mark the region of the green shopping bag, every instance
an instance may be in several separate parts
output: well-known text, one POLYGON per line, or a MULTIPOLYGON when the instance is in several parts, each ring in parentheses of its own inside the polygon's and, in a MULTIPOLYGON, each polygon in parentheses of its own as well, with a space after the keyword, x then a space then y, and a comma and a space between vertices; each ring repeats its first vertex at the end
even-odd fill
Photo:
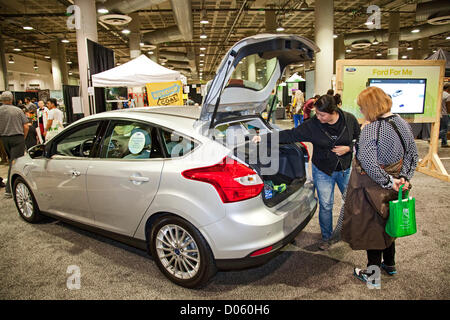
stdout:
POLYGON ((404 192, 406 197, 403 200, 402 193, 402 189, 404 185, 403 184, 400 188, 398 195, 398 200, 390 201, 389 204, 389 215, 385 230, 388 235, 395 238, 399 237, 403 237, 414 234, 417 230, 416 226, 415 209, 415 199, 411 197, 408 197, 409 191, 404 192))

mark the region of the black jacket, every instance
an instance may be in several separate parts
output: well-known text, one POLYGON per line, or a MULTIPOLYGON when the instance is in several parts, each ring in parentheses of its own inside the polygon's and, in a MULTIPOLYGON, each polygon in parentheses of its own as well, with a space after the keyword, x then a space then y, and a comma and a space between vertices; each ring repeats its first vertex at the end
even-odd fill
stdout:
POLYGON ((315 116, 305 122, 296 128, 280 131, 279 136, 279 143, 310 142, 313 144, 313 150, 312 163, 321 171, 329 175, 333 173, 338 166, 340 161, 342 170, 346 170, 350 167, 352 159, 354 141, 357 140, 360 134, 360 127, 356 118, 352 114, 338 109, 339 115, 344 118, 345 123, 342 131, 336 140, 333 140, 326 132, 324 127, 315 116), (350 146, 351 152, 345 154, 339 157, 335 153, 331 151, 337 145, 350 146))

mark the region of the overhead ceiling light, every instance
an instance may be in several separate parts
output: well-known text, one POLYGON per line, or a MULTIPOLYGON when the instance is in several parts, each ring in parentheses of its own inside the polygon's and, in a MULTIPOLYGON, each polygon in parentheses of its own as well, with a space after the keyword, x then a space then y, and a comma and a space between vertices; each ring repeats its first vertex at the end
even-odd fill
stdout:
POLYGON ((206 48, 204 47, 200 47, 201 52, 202 51, 206 50, 206 48))
POLYGON ((207 37, 208 36, 204 33, 203 32, 200 36, 200 39, 206 39, 207 37))
POLYGON ((408 51, 413 50, 413 47, 407 47, 407 49, 408 51))
POLYGON ((409 57, 405 55, 401 57, 403 58, 401 59, 407 59, 409 57))
POLYGON ((208 24, 209 22, 207 18, 207 14, 206 9, 203 9, 201 12, 200 20, 200 24, 208 24))
POLYGON ((434 50, 433 49, 433 53, 436 53, 438 51, 434 50))
POLYGON ((333 36, 334 40, 335 39, 338 37, 335 33, 333 36))
POLYGON ((70 41, 67 39, 62 39, 61 42, 65 43, 69 43, 70 41))
POLYGON ((126 35, 131 33, 132 32, 128 29, 124 29, 121 31, 123 34, 127 34, 126 35))
POLYGON ((281 27, 283 26, 278 26, 276 30, 277 32, 281 32, 285 31, 285 28, 281 27))
POLYGON ((69 71, 68 75, 72 75, 74 73, 70 72, 69 71))
POLYGON ((14 58, 12 55, 9 55, 9 59, 8 63, 13 64, 15 63, 14 58))
POLYGON ((140 42, 140 46, 143 47, 145 44, 142 42, 140 42))
POLYGON ((420 31, 420 29, 414 29, 410 32, 413 33, 419 33, 420 31))
POLYGON ((364 24, 364 25, 369 26, 374 24, 373 21, 366 21, 364 24))
POLYGON ((69 65, 73 63, 71 61, 67 61, 67 65, 68 63, 69 65))
POLYGON ((27 30, 33 30, 34 28, 32 26, 26 25, 22 27, 24 28, 22 29, 27 30))
POLYGON ((448 36, 447 35, 446 40, 450 40, 450 36, 448 36))
POLYGON ((45 56, 46 59, 50 59, 52 57, 48 56, 45 56))
POLYGON ((377 56, 382 56, 382 53, 377 53, 377 56))
POLYGON ((108 9, 104 7, 99 7, 101 8, 98 8, 97 12, 101 14, 105 14, 109 13, 109 10, 108 9))
POLYGON ((379 43, 379 42, 375 37, 375 40, 371 43, 374 45, 378 45, 379 43))
POLYGON ((20 52, 22 50, 19 48, 14 48, 13 50, 17 52, 20 52))
POLYGON ((206 55, 203 53, 202 53, 198 56, 203 57, 206 55))
POLYGON ((148 54, 153 55, 155 53, 153 51, 149 51, 148 54))
POLYGON ((351 49, 347 49, 346 52, 349 53, 353 51, 351 49))
POLYGON ((34 70, 38 70, 38 67, 36 59, 34 62, 34 67, 33 65, 34 70))

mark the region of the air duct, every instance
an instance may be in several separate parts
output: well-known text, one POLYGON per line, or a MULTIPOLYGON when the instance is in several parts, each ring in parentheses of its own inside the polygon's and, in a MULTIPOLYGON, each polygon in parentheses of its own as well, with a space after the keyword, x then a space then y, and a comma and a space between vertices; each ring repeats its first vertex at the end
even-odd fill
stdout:
POLYGON ((165 51, 160 51, 159 54, 160 57, 162 57, 166 58, 170 60, 180 61, 189 62, 189 59, 186 53, 179 52, 165 51))
POLYGON ((416 20, 419 22, 427 21, 430 25, 441 25, 450 23, 450 1, 446 0, 436 0, 438 1, 433 1, 421 3, 418 3, 416 7, 416 20))
POLYGON ((114 13, 127 14, 140 10, 148 8, 154 5, 157 5, 165 2, 168 0, 108 0, 110 1, 98 2, 97 5, 97 9, 101 7, 107 9, 110 13, 114 13))
MULTIPOLYGON (((401 28, 400 31, 400 41, 412 41, 436 35, 447 32, 450 32, 450 24, 442 25, 432 25, 424 24, 424 25, 401 28), (418 29, 421 31, 418 33, 410 33, 414 29, 418 29)), ((376 40, 384 42, 388 42, 389 34, 387 28, 382 30, 370 31, 357 33, 353 33, 344 35, 344 42, 345 46, 349 46, 356 42, 361 42, 368 41, 373 42, 376 38, 376 40)))
POLYGON ((151 32, 144 34, 143 39, 144 42, 148 42, 154 44, 158 44, 166 42, 183 40, 188 41, 193 41, 193 19, 192 14, 191 1, 187 0, 170 0, 175 19, 176 25, 171 27, 161 29, 151 32))

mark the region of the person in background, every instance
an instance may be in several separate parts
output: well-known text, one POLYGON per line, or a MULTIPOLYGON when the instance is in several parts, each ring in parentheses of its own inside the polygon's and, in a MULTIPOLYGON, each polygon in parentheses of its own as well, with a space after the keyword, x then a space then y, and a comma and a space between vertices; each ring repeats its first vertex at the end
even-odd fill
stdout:
MULTIPOLYGON (((354 142, 358 139, 360 132, 359 124, 357 120, 353 115, 338 108, 335 104, 333 97, 328 95, 323 95, 315 103, 316 115, 296 128, 285 130, 279 132, 279 143, 311 142, 313 146, 312 165, 312 172, 314 184, 319 198, 319 222, 322 236, 322 240, 319 245, 319 249, 326 250, 330 247, 333 228, 332 212, 334 203, 334 195, 335 185, 337 184, 342 194, 345 192, 350 174, 350 167, 352 159, 354 142)), ((261 142, 261 136, 255 136, 252 141, 255 143, 261 142)))
POLYGON ((327 95, 334 96, 334 90, 333 89, 329 89, 327 92, 327 95))
POLYGON ((274 89, 273 89, 269 98, 267 108, 266 110, 268 115, 271 114, 271 120, 272 124, 275 124, 275 111, 277 107, 279 100, 276 94, 276 90, 274 89))
POLYGON ((315 95, 315 96, 307 100, 303 107, 303 121, 310 119, 311 112, 314 107, 315 102, 321 97, 319 95, 315 95))
POLYGON ((442 105, 440 123, 440 138, 442 139, 441 146, 443 148, 450 148, 450 146, 448 143, 447 139, 448 127, 449 117, 448 113, 450 109, 450 83, 445 83, 444 88, 444 90, 442 96, 442 105))
MULTIPOLYGON (((369 123, 363 127, 358 143, 349 184, 345 198, 344 217, 341 234, 342 240, 350 244, 352 250, 367 250, 368 267, 374 265, 386 271, 390 276, 396 274, 395 261, 395 241, 385 232, 385 228, 389 211, 389 201, 397 199, 399 190, 403 184, 403 190, 408 189, 418 162, 418 152, 411 129, 408 123, 399 116, 391 113, 392 101, 384 91, 377 87, 368 87, 359 94, 357 102, 364 117, 369 123)), ((366 269, 354 268, 354 276, 367 283, 371 275, 366 269)))
POLYGON ((0 108, 0 137, 7 153, 9 162, 8 177, 8 182, 6 183, 5 198, 12 198, 10 180, 11 167, 14 160, 24 155, 25 149, 25 138, 28 132, 28 120, 24 113, 19 109, 12 105, 13 99, 12 93, 8 91, 5 91, 1 94, 0 99, 3 104, 0 108))
POLYGON ((38 103, 37 118, 37 126, 41 136, 42 141, 41 143, 45 142, 45 136, 44 131, 45 133, 45 127, 47 123, 48 117, 48 111, 49 111, 47 107, 45 107, 44 101, 40 100, 38 103))
POLYGON ((296 127, 303 122, 303 114, 304 96, 302 91, 300 90, 296 90, 294 96, 293 107, 292 105, 293 111, 294 127, 296 127))
POLYGON ((341 95, 337 93, 334 96, 335 101, 336 105, 340 108, 342 107, 342 102, 341 95))
POLYGON ((49 140, 63 129, 63 112, 57 108, 57 100, 53 98, 50 98, 47 102, 47 106, 49 110, 48 113, 48 118, 44 133, 45 135, 46 140, 49 140))
POLYGON ((37 109, 37 106, 33 103, 32 103, 30 98, 28 97, 27 97, 24 99, 25 101, 26 112, 33 113, 35 113, 37 109))
POLYGON ((0 138, 0 163, 8 163, 8 161, 7 154, 2 141, 1 140, 0 138))

